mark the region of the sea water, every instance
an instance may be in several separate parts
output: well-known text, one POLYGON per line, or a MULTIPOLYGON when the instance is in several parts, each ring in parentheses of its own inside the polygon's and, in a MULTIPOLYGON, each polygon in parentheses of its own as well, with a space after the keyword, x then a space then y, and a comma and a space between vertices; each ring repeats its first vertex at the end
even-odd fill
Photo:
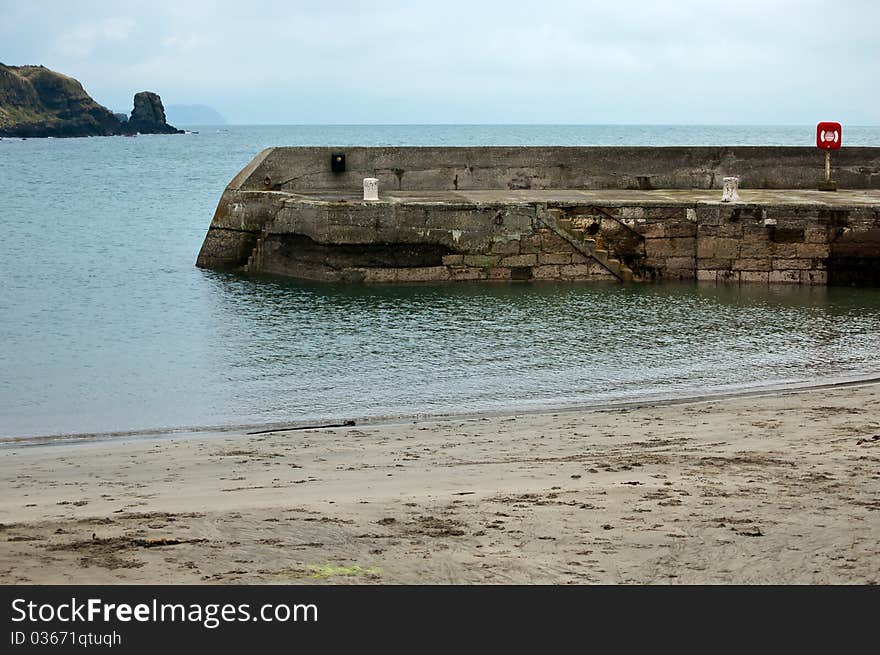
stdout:
MULTIPOLYGON (((812 145, 812 127, 606 126, 259 126, 192 127, 198 134, 105 138, 0 140, 0 437, 311 421, 345 418, 517 410, 693 395, 880 375, 880 291, 875 289, 678 285, 476 284, 392 286, 324 285, 201 270, 193 265, 221 192, 230 179, 264 146, 284 145, 812 145)), ((847 144, 880 146, 880 127, 849 128, 847 144)))

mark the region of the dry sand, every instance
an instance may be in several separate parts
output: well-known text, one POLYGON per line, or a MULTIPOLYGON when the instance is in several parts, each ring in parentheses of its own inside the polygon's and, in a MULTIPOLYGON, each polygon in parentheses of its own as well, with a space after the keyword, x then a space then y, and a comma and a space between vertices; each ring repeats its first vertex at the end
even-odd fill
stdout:
POLYGON ((880 384, 863 385, 637 408, 443 420, 265 434, 105 441, 47 446, 13 446, 0 450, 0 583, 875 583, 880 581, 880 384))

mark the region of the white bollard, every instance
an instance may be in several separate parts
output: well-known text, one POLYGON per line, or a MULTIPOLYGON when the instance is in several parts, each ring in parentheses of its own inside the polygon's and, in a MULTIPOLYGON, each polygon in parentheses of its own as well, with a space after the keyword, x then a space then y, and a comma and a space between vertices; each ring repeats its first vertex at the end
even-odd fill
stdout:
POLYGON ((723 190, 721 202, 738 202, 740 199, 738 193, 739 178, 734 176, 732 177, 723 177, 723 190))
POLYGON ((364 178, 363 182, 364 192, 364 201, 374 200, 378 200, 378 184, 379 180, 376 178, 364 178))

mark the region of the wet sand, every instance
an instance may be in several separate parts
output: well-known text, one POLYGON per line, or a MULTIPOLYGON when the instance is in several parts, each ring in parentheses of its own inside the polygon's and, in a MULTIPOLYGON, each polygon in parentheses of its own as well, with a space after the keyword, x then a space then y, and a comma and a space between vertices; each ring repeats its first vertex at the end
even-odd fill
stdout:
POLYGON ((880 579, 880 383, 643 407, 469 418, 247 435, 202 436, 5 447, 0 452, 0 583, 877 583, 880 579))

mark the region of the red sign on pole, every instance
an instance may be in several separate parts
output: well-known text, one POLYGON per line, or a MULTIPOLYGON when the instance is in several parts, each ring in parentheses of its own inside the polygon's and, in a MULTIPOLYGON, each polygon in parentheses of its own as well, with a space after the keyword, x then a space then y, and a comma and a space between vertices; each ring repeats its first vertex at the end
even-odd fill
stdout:
POLYGON ((841 148, 842 137, 841 124, 836 122, 820 122, 817 126, 816 144, 818 148, 828 150, 834 150, 841 148))

